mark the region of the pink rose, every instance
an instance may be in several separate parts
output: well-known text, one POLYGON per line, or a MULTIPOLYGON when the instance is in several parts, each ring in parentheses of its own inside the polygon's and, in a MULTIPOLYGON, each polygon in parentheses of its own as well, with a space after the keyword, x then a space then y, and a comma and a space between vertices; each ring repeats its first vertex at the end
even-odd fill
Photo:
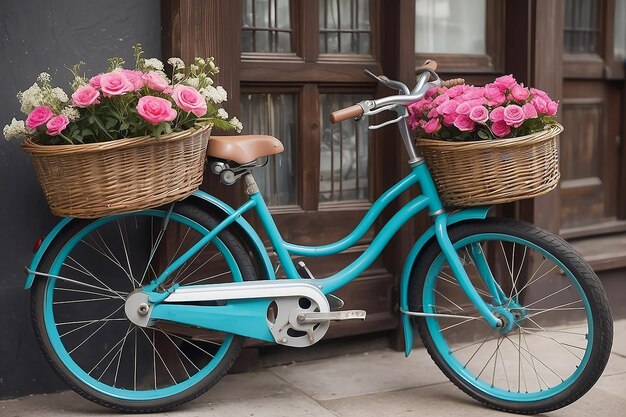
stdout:
POLYGON ((538 114, 547 114, 548 109, 547 108, 547 103, 544 99, 539 96, 536 96, 531 99, 531 102, 535 108, 538 114))
POLYGON ((516 84, 516 79, 510 74, 508 75, 503 76, 496 78, 496 79, 493 84, 499 88, 502 91, 509 89, 515 84, 516 84))
POLYGON ((455 113, 458 105, 459 103, 455 100, 450 100, 446 101, 437 107, 437 110, 440 114, 444 115, 448 114, 455 113))
POLYGON ((550 98, 547 93, 542 90, 534 88, 530 88, 530 93, 534 96, 542 97, 541 98, 545 101, 549 101, 550 99, 550 98))
POLYGON ((447 95, 451 98, 455 98, 463 94, 464 90, 464 85, 460 84, 462 85, 457 85, 450 88, 446 91, 446 95, 447 95))
POLYGON ((513 99, 519 102, 522 102, 528 99, 530 93, 528 89, 516 83, 511 89, 511 95, 513 99))
POLYGON ((485 96, 489 101, 493 105, 498 105, 502 104, 506 101, 506 97, 499 87, 494 84, 487 84, 485 87, 485 96))
POLYGON ((171 121, 175 119, 177 115, 176 110, 172 109, 172 103, 168 100, 162 98, 151 96, 144 96, 139 99, 136 109, 140 116, 153 125, 157 125, 164 121, 171 121))
POLYGON ((439 116, 439 114, 437 110, 437 108, 433 108, 427 113, 427 117, 430 119, 434 118, 439 116))
POLYGON ((503 115, 504 115, 504 120, 507 125, 515 127, 519 127, 523 123, 525 119, 525 114, 523 110, 519 105, 512 104, 505 107, 503 115))
POLYGON ((191 112, 198 117, 201 117, 207 113, 207 106, 206 101, 204 98, 195 88, 179 84, 173 89, 172 98, 181 110, 191 112))
POLYGON ((144 87, 144 82, 142 78, 143 73, 139 71, 135 70, 133 70, 123 69, 122 72, 131 83, 132 83, 135 90, 142 89, 140 88, 144 87))
POLYGON ((102 73, 92 77, 89 81, 89 85, 96 89, 100 89, 101 88, 100 79, 103 74, 102 73))
POLYGON ((556 115, 558 108, 559 105, 558 102, 550 100, 547 104, 546 109, 546 114, 550 116, 552 116, 556 115))
POLYGON ((101 102, 97 99, 100 97, 100 92, 90 85, 80 85, 76 90, 71 96, 73 104, 78 107, 84 108, 90 106, 94 104, 98 104, 101 102))
POLYGON ((526 119, 537 118, 538 116, 537 112, 535 108, 532 103, 527 103, 522 106, 526 119))
POLYGON ((105 97, 109 97, 113 96, 122 95, 126 93, 134 91, 134 86, 126 77, 121 71, 115 71, 103 74, 100 78, 100 87, 102 92, 105 97))
POLYGON ((472 107, 471 103, 467 102, 462 102, 464 103, 459 104, 456 110, 456 111, 458 114, 469 115, 470 111, 471 111, 472 107))
POLYGON ((426 92, 425 97, 426 98, 430 98, 436 94, 438 90, 438 88, 436 87, 432 87, 426 92))
POLYGON ((451 113, 444 116, 443 121, 444 125, 449 126, 453 125, 456 119, 459 115, 456 113, 451 113))
POLYGON ((46 127, 47 127, 46 134, 53 136, 59 135, 66 128, 69 123, 68 119, 65 115, 61 114, 52 118, 47 122, 46 127))
POLYGON ((144 82, 146 87, 153 89, 153 90, 162 92, 169 86, 168 82, 160 75, 153 71, 151 71, 141 76, 144 82))
POLYGON ((472 100, 482 98, 484 97, 485 91, 484 87, 470 87, 461 97, 462 100, 472 100))
POLYGON ((25 124, 28 129, 35 129, 40 126, 44 124, 54 116, 52 110, 47 106, 40 106, 33 109, 27 117, 25 124))
POLYGON ((473 121, 479 123, 485 123, 489 118, 489 113, 487 109, 483 106, 476 106, 471 109, 471 110, 469 114, 469 118, 473 121))
POLYGON ((430 134, 431 133, 439 131, 441 128, 441 126, 439 118, 436 118, 429 120, 423 128, 425 132, 430 134))
POLYGON ((443 94, 435 98, 432 103, 434 107, 435 106, 438 106, 442 104, 450 99, 447 95, 443 94))
POLYGON ((509 134, 511 130, 509 126, 503 121, 505 120, 501 120, 496 122, 492 125, 491 131, 492 129, 493 134, 499 137, 503 137, 509 134))
POLYGON ((491 111, 489 118, 492 122, 496 122, 504 120, 504 108, 502 107, 497 107, 491 111))
POLYGON ((454 126, 458 128, 461 131, 471 131, 474 129, 475 125, 474 121, 471 120, 469 116, 465 115, 459 115, 454 121, 454 126))

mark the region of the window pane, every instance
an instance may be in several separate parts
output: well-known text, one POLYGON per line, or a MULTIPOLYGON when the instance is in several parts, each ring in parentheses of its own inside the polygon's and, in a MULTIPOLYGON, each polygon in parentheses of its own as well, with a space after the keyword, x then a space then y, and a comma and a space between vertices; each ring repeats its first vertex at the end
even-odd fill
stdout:
POLYGON ((268 205, 289 205, 297 203, 297 153, 295 137, 296 132, 295 121, 297 117, 296 98, 295 94, 241 94, 242 121, 244 128, 243 134, 266 134, 271 135, 281 140, 285 148, 285 152, 269 157, 268 165, 253 170, 256 181, 268 205))
POLYGON ((289 0, 242 0, 242 51, 247 52, 276 52, 283 53, 292 52, 291 37, 291 21, 290 4, 289 0))
POLYGON ((334 125, 329 123, 329 115, 332 111, 352 105, 370 97, 362 94, 321 94, 321 118, 324 122, 321 140, 320 171, 320 202, 368 199, 368 132, 367 123, 359 123, 346 121, 334 125))
POLYGON ((415 52, 420 53, 486 54, 486 0, 415 0, 416 15, 415 52))
POLYGON ((599 26, 599 2, 596 0, 566 0, 565 5, 565 19, 564 48, 565 52, 572 54, 577 54, 581 53, 585 54, 598 52, 599 26))
POLYGON ((319 0, 319 7, 320 45, 320 53, 343 53, 366 54, 371 53, 370 38, 370 5, 369 0, 319 0))
POLYGON ((614 27, 614 53, 615 57, 619 58, 624 59, 626 58, 626 0, 617 0, 616 3, 615 24, 614 27))

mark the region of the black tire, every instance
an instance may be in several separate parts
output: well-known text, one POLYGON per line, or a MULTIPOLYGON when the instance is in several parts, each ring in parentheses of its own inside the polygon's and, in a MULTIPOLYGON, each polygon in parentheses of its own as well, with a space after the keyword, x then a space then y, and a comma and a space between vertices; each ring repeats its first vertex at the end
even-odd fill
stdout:
MULTIPOLYGON (((109 324, 105 331, 98 331, 82 343, 88 344, 89 350, 79 345, 75 346, 76 358, 68 354, 85 373, 91 364, 100 357, 103 351, 102 344, 107 342, 106 338, 115 333, 111 328, 117 329, 118 323, 128 324, 127 333, 117 331, 117 336, 122 335, 124 340, 118 340, 119 353, 115 347, 106 355, 115 355, 109 360, 109 356, 104 356, 87 375, 95 380, 95 376, 104 368, 104 363, 109 362, 108 367, 103 372, 100 378, 108 388, 94 389, 93 382, 87 383, 83 374, 78 374, 67 366, 53 346, 52 340, 56 340, 62 356, 73 346, 66 338, 80 338, 82 324, 78 324, 78 329, 70 336, 67 332, 61 335, 62 317, 94 314, 96 308, 86 305, 88 300, 63 301, 64 293, 74 294, 78 297, 90 297, 109 308, 98 307, 98 310, 108 311, 124 300, 116 298, 115 293, 124 280, 130 289, 139 283, 138 277, 120 277, 123 273, 118 273, 116 282, 101 281, 107 284, 107 288, 113 289, 109 294, 101 284, 88 277, 83 277, 87 283, 103 287, 99 290, 60 280, 53 284, 50 278, 37 278, 31 291, 31 306, 32 322, 37 339, 46 358, 52 367, 65 383, 82 396, 95 403, 124 412, 140 413, 161 412, 175 407, 193 399, 204 393, 220 380, 229 370, 238 356, 245 338, 237 336, 163 323, 144 329, 131 324, 121 309, 122 317, 117 318, 119 312, 107 317, 102 313, 103 323, 109 324), (150 350, 150 344, 153 350, 154 391, 152 387, 151 376, 147 370, 138 373, 138 362, 150 362, 143 353, 150 350), (46 326, 46 316, 51 317, 50 310, 55 318, 48 325, 55 328, 59 336, 51 336, 46 326), (134 398, 118 398, 114 391, 119 388, 128 390, 134 398), (130 372, 123 365, 131 361, 134 353, 134 375, 124 375, 130 372), (141 392, 156 393, 147 399, 138 398, 141 392), (167 383, 174 387, 172 393, 159 394, 168 388, 167 383), (185 388, 181 384, 195 378, 192 385, 185 388), (166 380, 168 373, 174 383, 166 380), (79 305, 82 309, 74 309, 73 304, 79 305), (116 366, 114 379, 111 374, 116 366), (209 372, 203 376, 201 370, 209 372), (95 358, 83 358, 90 355, 95 358), (213 359, 212 353, 217 359, 213 359)), ((185 218, 200 225, 207 230, 211 230, 219 223, 219 219, 190 204, 183 202, 175 205, 174 214, 167 227, 167 233, 182 235, 183 228, 187 226, 187 232, 179 241, 188 243, 181 243, 174 255, 192 245, 194 235, 202 236, 198 229, 184 225, 173 218, 185 218), (180 226, 177 232, 176 223, 180 226)), ((243 243, 226 229, 218 235, 218 239, 234 258, 244 280, 256 280, 257 276, 252 260, 243 243)), ((94 224, 98 220, 74 220, 62 234, 56 238, 48 250, 38 270, 47 274, 63 247, 77 234, 94 224)), ((146 217, 140 217, 147 212, 133 213, 135 217, 125 217, 122 221, 116 220, 122 242, 128 240, 128 253, 124 244, 127 259, 131 253, 131 242, 137 236, 143 238, 148 232, 140 229, 144 227, 152 233, 155 229, 153 216, 148 227, 146 217), (133 218, 136 231, 132 230, 133 218)), ((176 271, 177 277, 184 283, 193 283, 209 266, 226 264, 209 250, 219 251, 212 241, 200 251, 201 259, 209 258, 208 253, 214 258, 207 266, 207 261, 197 270, 193 260, 176 271), (192 263, 194 270, 189 273, 192 263)), ((105 264, 107 255, 112 264, 112 258, 117 258, 115 250, 97 242, 98 237, 91 241, 92 236, 103 235, 102 242, 109 242, 106 227, 114 229, 114 220, 104 225, 99 226, 83 238, 79 242, 96 242, 105 264)), ((73 253, 80 257, 78 264, 72 256, 72 266, 81 265, 80 269, 92 271, 91 265, 83 262, 91 262, 85 245, 77 244, 67 257, 68 262, 73 253)), ((148 278, 157 271, 162 271, 165 265, 158 266, 156 261, 151 261, 151 272, 147 272, 148 278)), ((157 252, 151 249, 142 251, 137 257, 146 263, 146 272, 149 256, 146 252, 157 252)), ((139 270, 131 266, 131 261, 127 261, 131 276, 139 270)), ((68 266, 62 266, 63 277, 72 272, 68 266)), ((218 279, 228 282, 234 276, 231 271, 231 277, 222 275, 218 279)), ((157 239, 150 235, 152 247, 157 239)), ((108 348, 118 339, 110 339, 108 348)), ((167 208, 155 211, 164 214, 167 208)), ((87 325, 87 329, 93 329, 92 324, 87 325)), ((97 253, 91 257, 101 257, 97 253)), ((121 260, 118 264, 124 264, 125 260, 121 260)), ((204 283, 212 278, 204 278, 204 283)), ((87 321, 93 320, 91 315, 87 321)))
MULTIPOLYGON (((477 276, 477 269, 470 254, 470 242, 479 242, 489 262, 501 256, 506 260, 504 270, 490 264, 495 279, 502 288, 510 281, 509 302, 514 299, 520 309, 511 310, 523 317, 506 336, 496 332, 481 319, 430 317, 416 317, 416 324, 423 342, 433 360, 446 376, 460 389, 483 404, 501 411, 525 414, 543 413, 563 407, 577 400, 591 388, 601 375, 609 358, 613 335, 612 319, 607 298, 598 277, 580 255, 564 240, 528 223, 507 219, 489 218, 483 221, 464 222, 450 227, 449 235, 478 291, 485 301, 492 302, 486 287, 477 276), (517 286, 521 270, 531 276, 524 286, 517 286), (545 295, 542 286, 561 289, 545 295), (561 302, 571 295, 580 297, 579 301, 561 302), (549 303, 562 303, 555 307, 535 308, 549 303), (560 327, 566 323, 574 323, 572 329, 560 327), (551 378, 557 382, 552 386, 543 378, 551 378), (547 261, 553 262, 557 269, 544 265, 547 261), (569 362, 577 363, 580 358, 579 366, 573 367, 569 362), (478 361, 480 349, 486 350, 478 361), (527 378, 524 369, 531 370, 527 378), (527 246, 521 245, 520 240, 527 242, 527 246), (583 314, 587 321, 579 321, 583 314), (541 280, 541 286, 532 286, 541 280), (557 360, 555 352, 562 356, 557 360), (589 316, 593 324, 589 327, 589 316)), ((411 310, 463 315, 471 317, 479 316, 465 295, 452 280, 445 269, 446 263, 437 242, 433 238, 414 266, 409 291, 411 310), (425 301, 430 301, 432 309, 425 309, 425 301)))

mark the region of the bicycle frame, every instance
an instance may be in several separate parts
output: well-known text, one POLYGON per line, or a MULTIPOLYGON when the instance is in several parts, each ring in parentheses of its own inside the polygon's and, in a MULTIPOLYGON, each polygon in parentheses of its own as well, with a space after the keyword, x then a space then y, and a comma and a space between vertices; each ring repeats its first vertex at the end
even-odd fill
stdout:
MULTIPOLYGON (((413 185, 419 184, 423 193, 409 202, 396 213, 379 232, 370 245, 359 257, 342 270, 327 278, 316 279, 315 284, 325 294, 329 294, 341 288, 359 276, 380 254, 397 231, 412 217, 426 208, 435 219, 434 234, 461 286, 486 320, 494 328, 500 326, 500 321, 478 294, 471 283, 447 235, 449 216, 444 210, 425 162, 421 160, 411 165, 411 172, 377 199, 354 230, 341 240, 321 246, 306 246, 285 242, 282 238, 260 192, 256 191, 249 195, 249 200, 233 212, 191 248, 177 259, 156 279, 144 288, 144 292, 152 293, 151 301, 157 303, 168 297, 168 292, 158 295, 153 292, 169 275, 192 257, 203 247, 221 232, 251 209, 256 211, 284 270, 288 279, 301 279, 291 258, 292 255, 315 257, 327 256, 337 254, 353 246, 373 224, 388 204, 413 185)), ((484 275, 488 288, 493 290, 494 300, 499 301, 500 295, 488 269, 484 275)), ((484 218, 488 209, 477 211, 477 217, 470 216, 466 218, 484 218)), ((403 284, 402 300, 407 300, 406 289, 403 284)), ((403 311, 408 309, 408 303, 402 302, 403 311)), ((410 277, 403 277, 404 282, 410 277)))

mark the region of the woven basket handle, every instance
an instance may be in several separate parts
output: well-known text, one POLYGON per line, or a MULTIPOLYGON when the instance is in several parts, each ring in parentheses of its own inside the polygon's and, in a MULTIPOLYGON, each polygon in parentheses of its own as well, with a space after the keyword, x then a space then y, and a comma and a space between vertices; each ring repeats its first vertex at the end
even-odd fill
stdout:
POLYGON ((451 79, 444 82, 443 85, 444 86, 448 88, 458 85, 464 84, 465 82, 466 81, 462 78, 457 78, 455 79, 451 79))

